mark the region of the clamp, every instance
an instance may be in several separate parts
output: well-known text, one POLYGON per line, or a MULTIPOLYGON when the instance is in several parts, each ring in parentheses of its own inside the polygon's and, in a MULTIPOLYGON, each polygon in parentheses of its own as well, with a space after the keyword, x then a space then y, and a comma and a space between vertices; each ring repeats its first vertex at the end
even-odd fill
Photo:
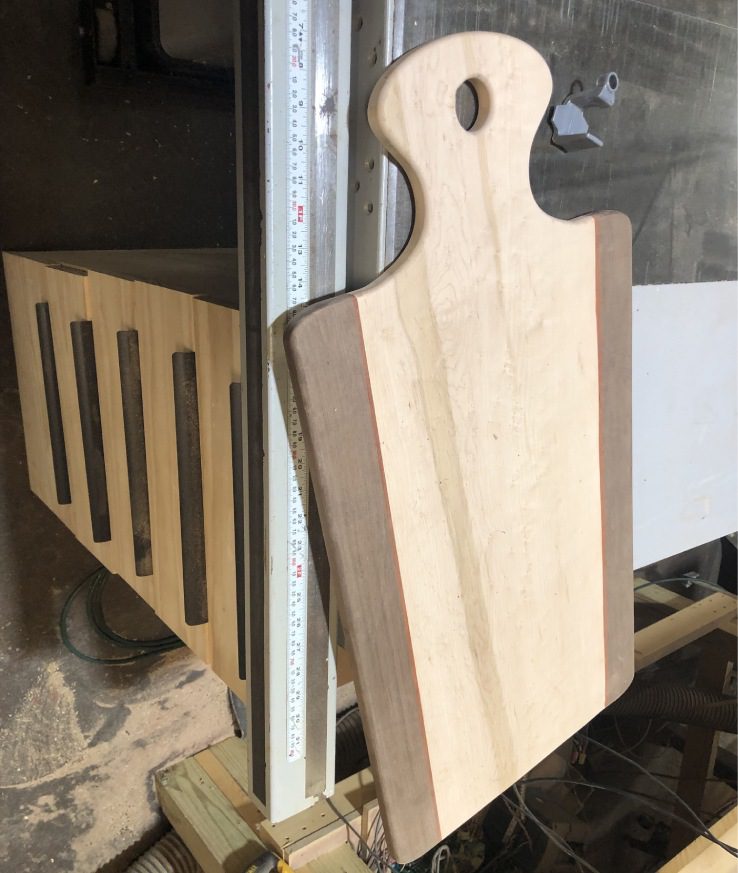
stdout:
POLYGON ((599 77, 595 87, 569 95, 561 104, 553 107, 550 116, 550 123, 553 131, 552 143, 563 151, 567 152, 602 146, 604 141, 591 131, 583 110, 593 107, 609 108, 614 105, 619 82, 617 73, 609 72, 599 77))

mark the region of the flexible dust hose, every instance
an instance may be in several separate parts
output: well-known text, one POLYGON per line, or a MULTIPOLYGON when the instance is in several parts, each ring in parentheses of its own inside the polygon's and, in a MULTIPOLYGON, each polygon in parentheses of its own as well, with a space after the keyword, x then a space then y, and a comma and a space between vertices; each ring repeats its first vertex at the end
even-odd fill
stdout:
POLYGON ((202 869, 174 831, 170 831, 128 868, 127 873, 202 873, 202 869))
POLYGON ((367 746, 365 738, 359 709, 356 707, 349 710, 338 717, 336 725, 336 735, 335 776, 337 782, 355 773, 369 765, 367 746))
POLYGON ((631 717, 650 718, 690 725, 700 726, 733 733, 737 733, 738 707, 735 699, 728 699, 717 693, 708 690, 670 683, 650 686, 633 686, 605 710, 608 714, 620 717, 631 717))

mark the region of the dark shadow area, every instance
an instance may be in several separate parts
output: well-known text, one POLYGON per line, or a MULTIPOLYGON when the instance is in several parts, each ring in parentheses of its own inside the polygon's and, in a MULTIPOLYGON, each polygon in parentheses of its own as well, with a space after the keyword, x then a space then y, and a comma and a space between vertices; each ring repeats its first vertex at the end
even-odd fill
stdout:
MULTIPOLYGON (((126 847, 151 841, 160 826, 149 771, 229 733, 231 723, 224 686, 185 649, 115 667, 79 660, 61 645, 59 616, 69 593, 97 562, 30 491, 5 286, 0 284, 0 707, 0 818, 3 822, 0 868, 22 873, 52 865, 59 871, 92 871, 120 855, 106 870, 123 869, 132 859, 126 847), (195 717, 207 709, 207 724, 195 717)), ((1 5, 0 89, 0 250, 220 247, 236 245, 234 98, 214 89, 185 88, 156 75, 118 84, 86 84, 77 1, 9 0, 1 5)), ((104 614, 115 632, 132 637, 159 637, 169 632, 151 610, 122 580, 112 579, 103 596, 104 614)), ((80 649, 98 656, 120 656, 90 629, 82 599, 70 610, 70 634, 80 649)))

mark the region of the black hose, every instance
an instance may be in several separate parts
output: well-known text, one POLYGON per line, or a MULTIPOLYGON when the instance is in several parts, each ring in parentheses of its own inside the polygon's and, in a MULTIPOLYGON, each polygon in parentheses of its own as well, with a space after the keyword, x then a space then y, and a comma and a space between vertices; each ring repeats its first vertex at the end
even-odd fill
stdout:
POLYGON ((607 708, 606 713, 617 717, 629 717, 650 718, 710 728, 737 734, 738 708, 735 698, 728 698, 709 690, 671 683, 650 686, 638 685, 633 686, 616 701, 607 708))
POLYGON ((338 717, 336 725, 336 754, 335 777, 338 782, 369 766, 368 752, 359 709, 356 707, 349 710, 338 717))

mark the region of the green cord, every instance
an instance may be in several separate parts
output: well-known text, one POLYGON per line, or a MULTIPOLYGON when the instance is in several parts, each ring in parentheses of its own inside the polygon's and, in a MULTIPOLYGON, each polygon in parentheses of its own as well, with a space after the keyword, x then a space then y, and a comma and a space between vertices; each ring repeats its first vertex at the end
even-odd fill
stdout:
POLYGON ((87 662, 108 665, 122 665, 132 663, 139 659, 173 650, 185 644, 173 634, 154 640, 132 640, 121 636, 111 629, 106 623, 102 606, 103 589, 112 576, 105 568, 99 567, 77 584, 67 597, 60 615, 59 626, 62 643, 75 656, 87 662), (135 654, 117 658, 107 658, 90 655, 82 651, 71 641, 68 625, 69 613, 74 602, 86 586, 86 612, 90 623, 94 630, 108 643, 119 647, 137 650, 135 654))

